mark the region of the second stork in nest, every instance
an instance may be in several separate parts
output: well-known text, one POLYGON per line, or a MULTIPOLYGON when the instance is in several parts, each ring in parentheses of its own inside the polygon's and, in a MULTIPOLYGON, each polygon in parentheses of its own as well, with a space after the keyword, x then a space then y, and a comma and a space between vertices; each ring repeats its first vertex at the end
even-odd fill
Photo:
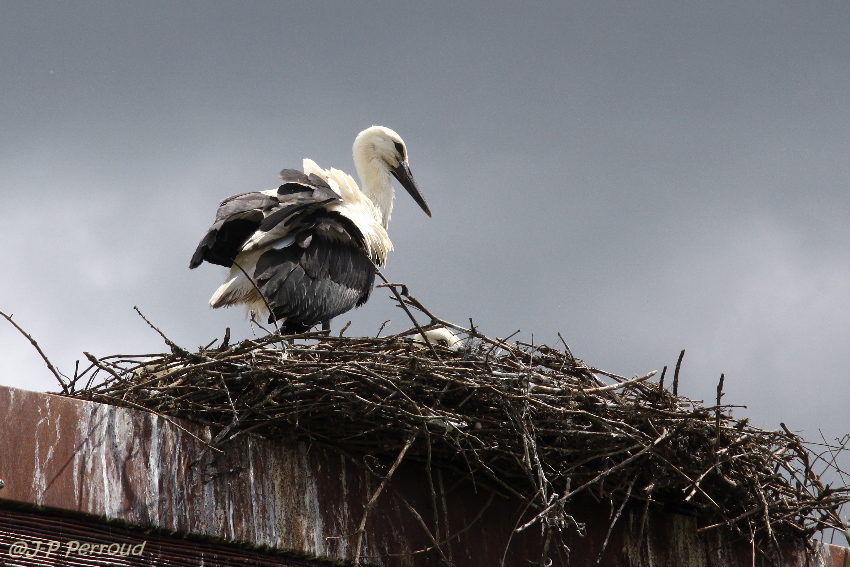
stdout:
POLYGON ((389 128, 374 126, 358 134, 353 146, 354 163, 362 184, 362 191, 351 176, 337 169, 324 170, 310 159, 303 160, 303 172, 284 168, 279 175, 283 183, 276 189, 235 195, 222 201, 213 224, 201 240, 190 262, 190 268, 195 268, 205 261, 231 268, 228 277, 209 300, 213 308, 240 304, 257 313, 268 313, 269 322, 279 320, 285 333, 303 332, 319 322, 327 329, 332 318, 366 302, 373 288, 376 266, 383 266, 392 245, 386 231, 393 205, 394 192, 391 180, 394 176, 430 217, 431 212, 410 171, 406 146, 398 134, 389 128))

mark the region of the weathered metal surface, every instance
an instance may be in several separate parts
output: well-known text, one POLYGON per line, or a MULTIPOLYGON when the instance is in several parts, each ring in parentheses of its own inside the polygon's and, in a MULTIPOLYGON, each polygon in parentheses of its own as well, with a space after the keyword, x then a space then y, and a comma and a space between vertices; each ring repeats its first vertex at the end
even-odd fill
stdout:
MULTIPOLYGON (((13 504, 75 512, 103 520, 119 520, 133 526, 265 547, 309 557, 346 562, 352 560, 355 534, 365 505, 380 480, 337 452, 291 440, 273 442, 245 436, 231 443, 223 456, 205 450, 203 428, 183 422, 179 424, 150 413, 27 391, 0 387, 0 481, 0 508, 13 504)), ((523 511, 522 503, 476 486, 448 471, 436 471, 430 481, 421 465, 404 462, 372 511, 366 529, 364 552, 370 565, 419 567, 443 565, 473 566, 526 565, 541 558, 543 543, 538 529, 511 535, 523 511), (423 522, 438 540, 462 530, 464 536, 443 545, 444 558, 434 552, 413 553, 431 546, 423 522), (431 499, 430 482, 442 487, 436 504, 431 499)), ((754 558, 748 545, 730 543, 721 531, 697 537, 691 519, 652 511, 642 537, 639 513, 627 511, 614 531, 601 564, 596 561, 608 529, 608 508, 576 501, 570 512, 588 524, 587 537, 569 539, 570 552, 553 556, 553 565, 670 566, 731 567, 806 564, 804 554, 788 548, 783 558, 754 558)), ((810 567, 847 567, 850 559, 844 548, 824 546, 822 555, 808 558, 810 567)))
MULTIPOLYGON (((5 482, 0 497, 8 501, 89 514, 108 520, 121 520, 137 526, 198 535, 335 560, 351 560, 355 533, 362 517, 364 505, 378 484, 376 478, 337 453, 295 441, 270 442, 246 436, 230 444, 223 456, 205 450, 203 429, 188 423, 181 425, 150 413, 16 389, 0 388, 0 478, 5 482)), ((399 556, 431 545, 421 526, 397 495, 402 495, 413 508, 426 511, 431 503, 422 487, 428 482, 414 465, 403 465, 395 475, 392 490, 387 490, 366 525, 364 553, 374 565, 436 565, 433 555, 399 556)), ((502 560, 502 536, 489 543, 487 529, 509 534, 519 504, 498 502, 491 507, 499 514, 485 525, 479 522, 465 533, 480 545, 473 550, 477 557, 502 560)), ((489 501, 489 494, 456 496, 466 489, 457 487, 447 495, 453 500, 448 525, 461 529, 489 501)), ((515 538, 510 553, 519 553, 525 542, 538 539, 529 534, 515 538)))

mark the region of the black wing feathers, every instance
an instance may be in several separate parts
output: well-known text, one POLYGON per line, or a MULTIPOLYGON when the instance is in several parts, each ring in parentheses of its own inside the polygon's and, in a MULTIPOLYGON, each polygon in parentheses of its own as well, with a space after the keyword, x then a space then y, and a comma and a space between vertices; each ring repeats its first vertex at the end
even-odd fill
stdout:
POLYGON ((255 232, 259 223, 254 219, 250 218, 238 218, 228 221, 220 221, 214 224, 203 238, 196 250, 190 262, 190 268, 195 268, 205 261, 221 266, 230 267, 244 242, 255 232))
POLYGON ((252 192, 232 196, 225 199, 221 202, 216 214, 216 221, 222 221, 235 216, 257 214, 262 218, 262 211, 278 206, 279 200, 259 192, 252 192))
POLYGON ((303 185, 310 185, 310 180, 308 175, 299 170, 289 169, 282 169, 277 177, 285 183, 293 183, 303 185))
POLYGON ((278 188, 277 196, 270 196, 261 192, 243 193, 226 198, 221 203, 216 215, 216 221, 202 239, 195 251, 190 262, 190 268, 195 268, 205 261, 215 264, 230 267, 244 244, 257 230, 267 231, 289 218, 297 217, 299 212, 320 207, 339 198, 325 181, 314 174, 307 175, 295 170, 283 170, 280 177, 286 182, 278 188))
POLYGON ((366 255, 350 243, 314 234, 311 238, 302 240, 307 247, 295 245, 278 250, 274 249, 268 250, 259 258, 253 275, 261 292, 268 302, 272 311, 271 319, 285 318, 285 330, 293 332, 307 328, 318 322, 328 320, 366 302, 370 296, 374 281, 374 267, 366 255))

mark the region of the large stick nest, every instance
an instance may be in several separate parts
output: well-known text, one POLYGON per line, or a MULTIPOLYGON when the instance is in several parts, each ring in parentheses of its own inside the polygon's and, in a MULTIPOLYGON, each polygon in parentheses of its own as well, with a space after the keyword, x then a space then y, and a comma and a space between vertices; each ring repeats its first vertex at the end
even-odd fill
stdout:
POLYGON ((815 463, 834 465, 834 460, 815 453, 792 431, 765 431, 731 415, 730 406, 718 405, 710 407, 674 394, 647 375, 629 379, 594 369, 574 357, 565 343, 559 348, 493 339, 435 318, 409 295, 403 301, 424 311, 436 323, 448 325, 467 334, 460 351, 412 341, 409 337, 423 328, 383 338, 351 338, 312 333, 283 338, 274 332, 262 338, 188 352, 165 339, 173 352, 154 356, 87 356, 92 364, 66 386, 67 395, 143 409, 212 426, 217 435, 211 443, 217 446, 246 431, 272 438, 295 435, 351 451, 395 457, 403 446, 408 458, 453 467, 520 497, 531 505, 523 528, 537 524, 554 531, 581 527, 581 518, 570 517, 564 504, 579 493, 602 500, 618 510, 611 527, 627 502, 672 507, 696 516, 700 532, 725 529, 766 549, 784 539, 809 541, 817 533, 830 527, 847 532, 838 512, 850 498, 847 488, 831 489, 813 469, 815 463))

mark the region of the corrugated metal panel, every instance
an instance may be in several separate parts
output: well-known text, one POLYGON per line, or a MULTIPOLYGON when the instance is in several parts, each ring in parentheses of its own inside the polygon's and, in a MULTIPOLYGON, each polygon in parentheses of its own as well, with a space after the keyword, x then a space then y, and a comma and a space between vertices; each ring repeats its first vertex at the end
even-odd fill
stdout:
POLYGON ((180 537, 147 534, 121 526, 20 510, 0 509, 0 564, 8 566, 90 566, 94 565, 162 567, 196 567, 213 565, 223 567, 304 567, 319 566, 319 563, 289 558, 234 546, 188 540, 180 537))
MULTIPOLYGON (((0 497, 8 502, 71 511, 148 528, 295 552, 302 556, 349 562, 353 557, 353 538, 366 503, 377 485, 375 478, 336 452, 294 441, 273 442, 247 437, 236 439, 222 457, 204 451, 202 428, 187 423, 177 424, 149 413, 44 394, 0 387, 0 477, 4 482, 0 497)), ((433 510, 428 481, 421 465, 403 462, 366 524, 365 551, 371 565, 424 567, 447 564, 435 553, 414 553, 431 545, 420 522, 407 507, 418 510, 426 524, 433 527, 436 516, 440 517, 442 536, 464 529, 463 538, 444 546, 445 558, 458 566, 496 566, 505 556, 507 565, 524 566, 541 558, 542 541, 538 530, 511 535, 523 508, 520 502, 492 494, 442 470, 448 512, 444 514, 442 502, 433 510)), ((636 536, 637 515, 627 511, 612 536, 602 563, 597 563, 597 555, 608 529, 608 509, 575 501, 570 512, 588 522, 588 537, 569 540, 570 552, 555 558, 554 565, 588 566, 595 565, 740 567, 754 565, 804 565, 805 556, 789 548, 781 560, 753 559, 749 546, 729 543, 721 532, 698 537, 689 518, 652 512, 644 539, 636 536)), ((850 566, 846 550, 824 546, 822 557, 811 557, 811 567, 850 566)))

